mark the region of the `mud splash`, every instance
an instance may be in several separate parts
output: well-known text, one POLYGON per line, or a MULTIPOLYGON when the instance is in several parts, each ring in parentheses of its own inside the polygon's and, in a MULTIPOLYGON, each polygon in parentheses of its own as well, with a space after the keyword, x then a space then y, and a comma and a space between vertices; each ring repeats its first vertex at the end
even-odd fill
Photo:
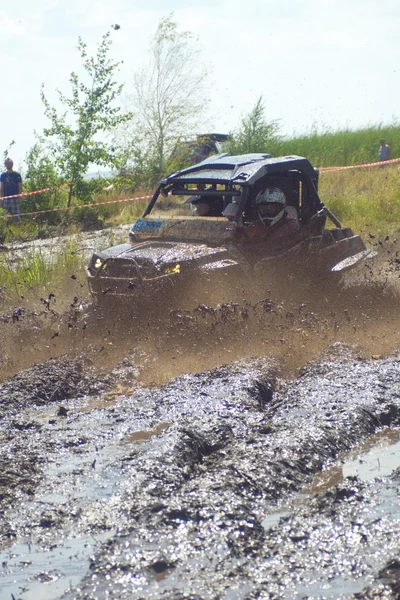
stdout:
POLYGON ((283 375, 294 376, 299 368, 332 343, 339 342, 356 346, 360 356, 368 357, 389 355, 400 349, 399 332, 400 266, 397 255, 397 242, 393 241, 375 242, 380 251, 378 257, 350 271, 316 279, 298 270, 274 269, 274 275, 257 282, 256 290, 245 289, 239 301, 220 304, 196 304, 195 289, 191 291, 195 308, 168 310, 168 297, 160 303, 149 298, 140 311, 134 304, 123 306, 118 300, 110 301, 103 311, 91 304, 85 282, 71 274, 60 293, 54 290, 44 298, 21 299, 20 305, 0 303, 0 380, 36 363, 67 354, 71 358, 84 353, 98 373, 109 372, 134 346, 153 358, 142 377, 145 384, 163 384, 179 374, 209 369, 214 366, 253 356, 274 355, 280 362, 283 375))
POLYGON ((341 282, 324 287, 320 281, 317 288, 300 289, 292 281, 291 290, 266 290, 262 299, 255 302, 244 298, 241 303, 230 303, 212 306, 200 305, 192 311, 179 310, 159 312, 149 310, 136 314, 134 308, 113 307, 105 313, 90 305, 84 298, 79 304, 72 299, 69 310, 59 313, 55 303, 50 304, 49 309, 24 312, 17 320, 9 316, 0 323, 3 342, 0 354, 0 376, 4 378, 34 363, 67 354, 71 357, 84 353, 99 373, 108 371, 134 347, 154 358, 147 366, 143 382, 149 384, 161 384, 182 373, 202 370, 246 357, 270 355, 279 359, 285 376, 294 376, 299 368, 332 343, 340 342, 358 347, 360 357, 384 356, 397 351, 400 346, 398 332, 400 327, 399 296, 395 288, 376 282, 372 282, 344 287, 341 282))

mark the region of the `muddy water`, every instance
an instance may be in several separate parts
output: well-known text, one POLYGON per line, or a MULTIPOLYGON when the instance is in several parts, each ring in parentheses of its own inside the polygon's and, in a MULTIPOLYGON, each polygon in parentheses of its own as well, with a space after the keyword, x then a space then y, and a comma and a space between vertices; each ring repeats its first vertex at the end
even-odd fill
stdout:
POLYGON ((19 320, 1 320, 2 364, 0 444, 0 598, 30 599, 127 598, 209 599, 398 598, 400 593, 400 544, 399 475, 400 382, 398 280, 395 246, 373 267, 368 265, 336 281, 320 281, 317 287, 290 279, 280 287, 265 288, 262 302, 246 297, 239 303, 158 314, 119 312, 112 318, 86 304, 78 314, 69 305, 64 312, 53 302, 39 314, 27 310, 19 320))

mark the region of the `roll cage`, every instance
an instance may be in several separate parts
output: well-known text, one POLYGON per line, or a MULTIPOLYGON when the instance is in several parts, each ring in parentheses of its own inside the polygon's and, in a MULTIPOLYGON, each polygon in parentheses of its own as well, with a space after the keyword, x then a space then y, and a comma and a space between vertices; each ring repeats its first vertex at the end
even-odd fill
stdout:
POLYGON ((325 208, 318 194, 318 172, 307 159, 299 156, 289 156, 274 158, 265 154, 255 154, 236 156, 220 154, 191 167, 172 174, 161 180, 151 200, 144 213, 143 218, 150 214, 159 196, 192 196, 209 202, 222 198, 224 207, 234 201, 240 206, 235 221, 249 222, 255 219, 257 193, 268 186, 281 188, 285 194, 288 205, 293 206, 297 209, 300 221, 304 224, 308 223, 312 217, 325 208))

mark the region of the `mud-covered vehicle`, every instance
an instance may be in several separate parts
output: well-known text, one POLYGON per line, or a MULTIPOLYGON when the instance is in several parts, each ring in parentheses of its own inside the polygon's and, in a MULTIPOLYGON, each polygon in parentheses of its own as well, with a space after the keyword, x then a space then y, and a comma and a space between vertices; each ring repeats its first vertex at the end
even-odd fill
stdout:
POLYGON ((222 292, 229 289, 228 283, 239 282, 245 289, 258 284, 268 273, 269 266, 282 268, 282 278, 286 275, 283 262, 291 264, 295 271, 304 266, 307 272, 316 274, 337 271, 355 264, 370 255, 362 239, 347 227, 343 227, 321 200, 318 193, 318 172, 307 159, 299 156, 272 157, 266 154, 250 154, 239 156, 219 154, 189 168, 176 172, 161 180, 142 217, 135 222, 130 233, 130 242, 93 253, 88 269, 88 280, 91 293, 99 300, 116 296, 143 298, 151 305, 153 294, 167 303, 175 296, 192 298, 193 303, 207 301, 202 296, 211 284, 222 292), (329 219, 331 227, 326 227, 329 219))

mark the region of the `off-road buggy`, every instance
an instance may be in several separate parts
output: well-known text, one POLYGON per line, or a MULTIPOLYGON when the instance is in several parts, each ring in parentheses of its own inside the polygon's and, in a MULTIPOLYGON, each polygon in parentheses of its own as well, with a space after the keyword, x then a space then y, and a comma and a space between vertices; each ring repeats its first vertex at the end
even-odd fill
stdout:
POLYGON ((321 200, 318 193, 318 172, 307 159, 299 156, 272 157, 266 154, 250 154, 239 156, 219 154, 189 168, 176 172, 161 180, 142 217, 135 222, 130 233, 130 242, 93 253, 88 269, 88 281, 91 292, 98 299, 118 296, 144 298, 150 305, 153 298, 162 296, 166 305, 174 297, 192 297, 193 303, 202 302, 210 282, 222 292, 228 287, 227 282, 237 281, 247 290, 268 275, 269 265, 280 268, 284 277, 283 259, 296 269, 301 266, 309 273, 316 275, 349 267, 371 255, 362 239, 347 227, 343 227, 321 200), (268 213, 275 198, 275 214, 268 213), (327 229, 327 219, 333 223, 327 229), (208 206, 208 211, 198 210, 208 206))

